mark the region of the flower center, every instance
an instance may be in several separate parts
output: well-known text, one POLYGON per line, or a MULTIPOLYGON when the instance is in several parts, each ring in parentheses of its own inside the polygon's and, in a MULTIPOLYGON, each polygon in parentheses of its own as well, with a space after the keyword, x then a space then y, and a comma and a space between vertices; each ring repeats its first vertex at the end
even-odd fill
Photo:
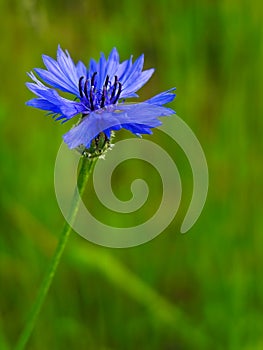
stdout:
POLYGON ((81 99, 86 105, 92 111, 99 109, 111 104, 116 104, 120 96, 122 89, 122 85, 119 81, 117 76, 115 75, 113 83, 110 79, 108 75, 107 75, 104 83, 102 89, 97 87, 97 71, 92 75, 91 79, 85 79, 83 75, 79 80, 79 91, 81 99))

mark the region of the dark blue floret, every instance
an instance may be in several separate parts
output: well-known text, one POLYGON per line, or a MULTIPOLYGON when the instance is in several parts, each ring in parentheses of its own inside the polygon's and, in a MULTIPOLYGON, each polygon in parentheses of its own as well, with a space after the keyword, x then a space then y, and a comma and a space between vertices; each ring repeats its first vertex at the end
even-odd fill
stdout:
POLYGON ((99 61, 91 60, 88 69, 81 61, 75 65, 68 52, 58 47, 57 60, 43 54, 43 59, 46 69, 37 68, 34 70, 43 82, 38 79, 33 72, 28 73, 33 82, 26 85, 37 97, 27 102, 27 105, 49 111, 48 115, 53 115, 56 120, 67 121, 77 115, 81 115, 80 123, 64 135, 64 140, 70 148, 75 148, 81 145, 86 147, 102 132, 109 138, 112 130, 126 129, 137 135, 151 133, 151 129, 161 124, 158 117, 174 114, 173 110, 162 106, 175 98, 174 88, 161 93, 142 103, 123 103, 124 99, 137 96, 136 92, 149 80, 154 71, 153 68, 142 72, 144 59, 143 54, 132 64, 132 58, 121 63, 119 61, 119 55, 115 47, 111 52, 107 60, 102 53, 99 61), (74 98, 71 100, 61 97, 56 89, 73 94, 74 98))

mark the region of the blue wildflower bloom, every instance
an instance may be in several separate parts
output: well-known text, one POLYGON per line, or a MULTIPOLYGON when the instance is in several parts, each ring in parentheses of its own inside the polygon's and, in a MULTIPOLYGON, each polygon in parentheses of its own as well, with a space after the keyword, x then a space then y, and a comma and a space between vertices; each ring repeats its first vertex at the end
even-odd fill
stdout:
POLYGON ((175 98, 174 88, 159 94, 141 103, 123 103, 126 98, 139 97, 136 93, 152 76, 154 69, 143 70, 144 56, 142 55, 133 62, 131 58, 120 63, 117 49, 113 48, 107 60, 102 52, 98 62, 91 59, 88 69, 82 62, 74 63, 68 52, 62 50, 58 45, 57 60, 43 54, 43 59, 46 69, 38 68, 34 69, 37 76, 32 72, 28 73, 33 82, 25 84, 37 97, 25 103, 29 106, 48 111, 55 119, 64 122, 69 120, 77 115, 82 115, 77 124, 62 137, 70 149, 80 147, 89 148, 93 140, 98 140, 99 135, 104 135, 104 140, 109 141, 112 131, 124 128, 137 135, 146 134, 152 134, 151 129, 162 124, 157 117, 168 116, 175 113, 172 109, 162 106, 175 98), (73 94, 74 99, 70 100, 59 95, 58 90, 73 94), (39 77, 44 83, 40 82, 39 77))

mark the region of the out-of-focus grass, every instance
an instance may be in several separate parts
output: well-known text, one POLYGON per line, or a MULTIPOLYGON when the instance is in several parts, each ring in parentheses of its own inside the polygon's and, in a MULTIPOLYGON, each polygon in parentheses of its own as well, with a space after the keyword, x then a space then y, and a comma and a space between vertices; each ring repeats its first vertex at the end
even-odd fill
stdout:
MULTIPOLYGON (((26 72, 37 66, 42 66, 41 54, 46 53, 54 57, 58 43, 69 50, 75 60, 81 59, 87 63, 90 57, 98 58, 100 50, 108 54, 113 45, 119 49, 122 59, 145 52, 146 67, 156 67, 156 72, 151 81, 140 93, 142 99, 176 85, 178 94, 176 102, 172 106, 197 134, 206 154, 210 172, 210 187, 207 203, 200 219, 187 235, 176 234, 189 202, 192 187, 190 167, 182 151, 169 140, 163 139, 157 132, 149 139, 161 142, 176 160, 183 182, 183 202, 177 217, 164 233, 146 245, 124 250, 113 250, 94 246, 73 233, 29 345, 29 349, 61 349, 68 348, 91 349, 207 349, 211 348, 226 349, 261 349, 263 342, 261 326, 263 321, 262 246, 262 154, 263 148, 262 127, 263 35, 261 2, 235 1, 210 2, 206 1, 124 1, 120 3, 109 1, 0 1, 1 27, 0 55, 1 87, 0 93, 1 221, 0 250, 1 315, 0 349, 12 348, 22 327, 54 248, 54 242, 64 221, 56 202, 53 185, 53 166, 62 135, 69 126, 56 124, 40 111, 29 109, 23 103, 32 96, 25 88, 26 72)), ((120 197, 125 198, 129 193, 125 177, 135 178, 138 170, 148 182, 152 192, 150 208, 157 207, 159 198, 158 176, 153 176, 143 164, 127 165, 120 168, 114 181, 125 184, 118 189, 120 197)), ((109 212, 102 214, 92 193, 96 213, 109 221, 113 218, 109 212)))

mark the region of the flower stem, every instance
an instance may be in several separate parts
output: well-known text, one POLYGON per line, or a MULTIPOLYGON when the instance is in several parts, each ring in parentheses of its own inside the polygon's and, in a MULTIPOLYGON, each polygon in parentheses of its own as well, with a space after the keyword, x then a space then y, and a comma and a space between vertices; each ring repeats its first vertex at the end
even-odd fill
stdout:
POLYGON ((75 190, 70 213, 68 222, 65 222, 64 226, 61 233, 56 249, 49 266, 47 272, 43 281, 36 299, 31 310, 28 320, 20 336, 16 345, 15 350, 23 350, 25 347, 30 337, 35 325, 38 316, 45 299, 48 292, 56 271, 70 234, 72 230, 71 224, 72 225, 76 217, 78 210, 81 198, 85 189, 88 179, 92 172, 94 166, 96 162, 97 158, 90 159, 82 156, 80 169, 78 177, 78 185, 75 190))

